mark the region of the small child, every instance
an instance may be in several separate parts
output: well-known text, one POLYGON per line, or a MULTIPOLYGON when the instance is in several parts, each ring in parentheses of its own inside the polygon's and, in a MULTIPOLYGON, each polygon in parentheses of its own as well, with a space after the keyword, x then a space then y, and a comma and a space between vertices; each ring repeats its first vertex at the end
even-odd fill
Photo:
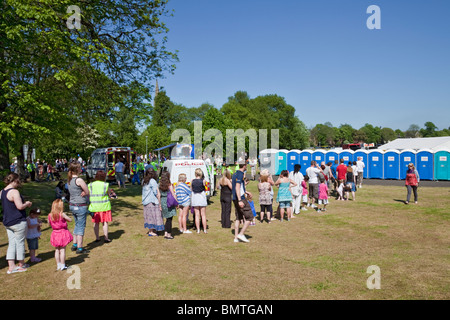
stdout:
POLYGON ((304 179, 301 184, 302 188, 302 202, 300 210, 307 211, 308 201, 308 190, 307 183, 309 180, 309 176, 305 174, 304 179))
POLYGON ((73 241, 73 237, 68 229, 67 222, 72 220, 63 212, 64 205, 62 199, 56 199, 52 204, 52 208, 48 218, 49 223, 53 230, 51 236, 50 241, 52 246, 55 247, 55 257, 57 264, 57 270, 65 270, 69 267, 65 263, 65 249, 68 244, 73 241))
MULTIPOLYGON (((256 217, 257 216, 255 206, 251 196, 250 196, 247 194, 245 195, 250 206, 254 217, 256 217)), ((255 226, 256 224, 255 219, 256 221, 256 218, 252 220, 250 224, 251 226, 255 226)), ((245 182, 245 179, 244 180, 245 182)))
POLYGON ((318 205, 317 209, 318 213, 320 211, 325 212, 326 210, 326 206, 328 203, 328 187, 326 183, 324 178, 322 178, 320 179, 319 190, 318 205), (323 208, 321 209, 320 210, 320 205, 323 204, 323 208))
POLYGON ((39 208, 32 208, 27 218, 27 222, 28 228, 26 237, 30 254, 30 262, 39 262, 42 260, 36 257, 36 251, 38 248, 39 241, 41 234, 41 229, 42 221, 38 218, 41 212, 39 208))
POLYGON ((61 200, 65 201, 64 193, 65 189, 65 185, 64 182, 60 181, 59 181, 55 189, 55 199, 63 199, 61 200))
POLYGON ((337 200, 342 200, 343 202, 344 198, 344 183, 341 181, 337 189, 338 196, 337 200))

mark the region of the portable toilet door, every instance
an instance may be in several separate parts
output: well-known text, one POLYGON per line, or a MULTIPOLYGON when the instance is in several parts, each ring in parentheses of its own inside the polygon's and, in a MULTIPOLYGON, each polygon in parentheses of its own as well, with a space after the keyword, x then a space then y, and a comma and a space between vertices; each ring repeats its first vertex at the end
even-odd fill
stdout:
POLYGON ((290 150, 287 157, 287 169, 289 172, 293 172, 294 171, 294 167, 296 164, 300 164, 300 155, 301 151, 299 150, 290 150))
POLYGON ((400 179, 402 180, 406 179, 406 172, 408 169, 408 164, 411 163, 417 168, 416 161, 416 151, 411 149, 405 149, 400 152, 400 179))
POLYGON ((450 180, 450 149, 438 149, 440 150, 435 150, 434 157, 434 168, 435 168, 434 172, 434 176, 435 180, 450 180))
POLYGON ((316 161, 318 165, 319 165, 326 160, 325 159, 326 150, 320 149, 316 149, 312 154, 312 160, 316 161))
POLYGON ((363 149, 362 149, 354 152, 353 159, 354 161, 358 161, 359 156, 360 157, 362 158, 362 162, 366 165, 365 166, 363 173, 363 178, 367 179, 369 177, 368 168, 369 170, 368 161, 368 157, 369 153, 367 150, 363 149))
POLYGON ((281 171, 286 170, 287 170, 287 162, 288 150, 282 149, 277 152, 276 160, 275 175, 280 175, 281 171))
POLYGON ((351 161, 353 162, 354 151, 352 150, 344 150, 339 153, 339 160, 342 159, 344 159, 344 164, 347 165, 348 165, 348 162, 351 161))
POLYGON ((383 164, 384 156, 383 158, 384 153, 383 151, 374 149, 369 151, 368 156, 368 163, 366 166, 368 173, 368 178, 371 179, 383 179, 383 171, 384 167, 383 164))
POLYGON ((265 149, 260 152, 260 171, 266 170, 267 169, 271 175, 275 175, 275 169, 276 157, 278 150, 274 149, 265 149))
POLYGON ((417 162, 416 168, 419 174, 420 179, 423 180, 433 180, 434 174, 433 166, 434 164, 433 155, 433 151, 430 149, 421 149, 417 151, 416 156, 416 164, 417 162))
POLYGON ((306 170, 309 166, 310 167, 312 159, 312 150, 302 150, 300 154, 300 163, 301 167, 300 172, 304 175, 306 174, 306 170))
POLYGON ((384 154, 384 179, 400 179, 400 151, 396 150, 387 150, 384 154))
POLYGON ((339 151, 334 150, 330 150, 326 152, 325 157, 325 161, 326 163, 331 162, 333 165, 335 160, 339 161, 339 151))

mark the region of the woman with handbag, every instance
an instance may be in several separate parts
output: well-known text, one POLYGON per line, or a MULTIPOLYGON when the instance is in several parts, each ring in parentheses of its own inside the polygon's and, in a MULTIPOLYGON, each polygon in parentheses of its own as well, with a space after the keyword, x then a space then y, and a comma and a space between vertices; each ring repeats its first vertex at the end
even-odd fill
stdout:
POLYGON ((156 232, 164 230, 164 225, 163 218, 161 212, 160 198, 160 194, 157 182, 157 175, 153 168, 148 168, 145 172, 143 181, 142 198, 142 203, 144 207, 144 227, 149 229, 148 236, 157 236, 156 232))
POLYGON ((415 204, 419 203, 418 202, 418 195, 417 191, 420 180, 419 174, 415 167, 413 163, 409 163, 408 166, 406 177, 405 185, 407 189, 407 199, 404 204, 409 204, 410 199, 411 195, 411 191, 413 191, 415 204))
POLYGON ((161 174, 160 184, 159 182, 160 201, 162 212, 162 216, 166 219, 165 228, 165 234, 164 239, 170 240, 173 239, 172 232, 172 222, 173 218, 176 214, 178 204, 176 200, 176 196, 172 185, 170 181, 170 173, 166 171, 161 174))

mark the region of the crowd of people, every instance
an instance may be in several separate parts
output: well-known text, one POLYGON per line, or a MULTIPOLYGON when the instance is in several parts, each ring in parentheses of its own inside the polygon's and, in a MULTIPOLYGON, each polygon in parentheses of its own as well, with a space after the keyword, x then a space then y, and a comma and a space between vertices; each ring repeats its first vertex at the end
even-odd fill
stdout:
MULTIPOLYGON (((275 182, 268 170, 261 170, 257 186, 260 209, 258 222, 289 221, 302 211, 306 211, 310 208, 318 212, 326 212, 330 197, 345 201, 349 200, 350 192, 354 202, 357 189, 362 187, 365 164, 359 157, 358 161, 345 164, 344 160, 318 164, 312 160, 304 176, 300 171, 301 167, 298 163, 291 172, 283 170, 275 182), (274 199, 278 205, 279 219, 274 216, 274 199), (278 189, 276 198, 274 189, 278 189)), ((87 217, 91 215, 96 242, 100 241, 99 229, 102 222, 105 243, 111 242, 108 236, 108 225, 112 222, 111 201, 117 196, 106 180, 106 172, 98 171, 93 182, 86 184, 82 177, 82 161, 72 161, 67 168, 68 177, 66 185, 60 180, 55 191, 55 197, 48 215, 48 222, 52 229, 50 243, 55 249, 55 259, 58 270, 66 270, 66 247, 71 243, 71 250, 77 254, 90 253, 83 246, 87 217), (68 231, 68 222, 74 220, 74 231, 68 231), (70 215, 64 211, 64 202, 68 203, 70 215)), ((178 214, 178 225, 180 234, 192 234, 188 224, 190 214, 194 215, 192 228, 198 233, 208 233, 206 183, 203 171, 199 168, 195 170, 195 178, 188 182, 185 173, 180 173, 175 187, 171 182, 169 172, 163 171, 159 177, 153 166, 147 166, 142 178, 142 197, 144 228, 148 229, 147 236, 154 237, 164 232, 164 239, 173 240, 172 218, 178 214)), ((24 200, 18 189, 22 185, 18 173, 10 173, 4 181, 5 187, 0 194, 4 214, 3 223, 7 231, 9 243, 6 258, 8 262, 8 274, 26 271, 29 265, 25 263, 25 240, 27 240, 31 263, 40 262, 37 253, 42 222, 39 218, 41 213, 40 209, 32 206, 32 202, 24 200), (27 217, 26 208, 31 208, 27 217)), ((221 217, 222 228, 232 228, 231 210, 235 208, 234 231, 234 242, 251 242, 245 235, 249 226, 255 225, 258 218, 254 202, 255 196, 245 188, 249 181, 246 176, 249 160, 235 166, 233 175, 229 167, 224 166, 217 187, 220 191, 221 217)), ((417 204, 417 190, 420 179, 418 173, 413 164, 409 164, 405 184, 408 190, 406 203, 410 202, 411 192, 417 204)))

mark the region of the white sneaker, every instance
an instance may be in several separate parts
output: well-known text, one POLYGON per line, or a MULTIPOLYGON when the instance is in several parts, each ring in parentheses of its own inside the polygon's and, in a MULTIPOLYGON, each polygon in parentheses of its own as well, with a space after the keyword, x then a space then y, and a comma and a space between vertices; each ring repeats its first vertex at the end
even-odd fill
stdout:
POLYGON ((185 234, 191 234, 193 233, 189 230, 186 230, 182 233, 185 234))
POLYGON ((300 210, 304 211, 308 211, 309 210, 305 207, 304 207, 300 210))
POLYGON ((236 238, 234 238, 234 242, 237 243, 240 241, 236 238))
POLYGON ((240 241, 247 242, 247 243, 250 242, 244 235, 238 235, 237 237, 240 241))

